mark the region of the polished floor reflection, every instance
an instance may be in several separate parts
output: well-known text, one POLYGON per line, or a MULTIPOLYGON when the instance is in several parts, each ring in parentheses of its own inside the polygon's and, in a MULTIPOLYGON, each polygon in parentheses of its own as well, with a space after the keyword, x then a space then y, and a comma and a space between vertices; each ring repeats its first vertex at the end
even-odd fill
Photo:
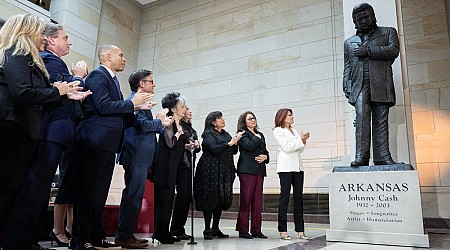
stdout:
MULTIPOLYGON (((292 230, 289 231, 293 240, 280 240, 277 230, 277 223, 273 221, 264 221, 262 231, 269 239, 244 239, 238 238, 238 233, 234 231, 236 220, 221 220, 220 229, 231 237, 227 239, 216 239, 207 241, 203 240, 202 234, 203 228, 203 219, 197 217, 194 221, 194 234, 197 245, 192 245, 186 244, 190 241, 184 241, 169 245, 159 244, 155 241, 149 245, 148 249, 173 249, 206 250, 226 250, 237 249, 248 250, 267 249, 290 250, 388 250, 398 250, 425 249, 423 248, 401 247, 379 245, 357 244, 336 242, 327 242, 325 239, 325 232, 329 225, 323 224, 306 224, 306 234, 311 239, 304 241, 295 239, 295 232, 292 230)), ((450 235, 445 233, 439 234, 429 234, 430 244, 430 249, 439 250, 450 249, 450 235)), ((144 234, 137 234, 136 236, 144 238, 148 238, 152 235, 144 234)), ((50 247, 50 242, 47 241, 39 243, 45 247, 50 247)), ((191 232, 191 226, 186 226, 187 231, 191 232)), ((293 224, 289 223, 288 228, 293 229, 293 224)), ((54 249, 63 250, 68 248, 62 247, 54 249)), ((112 237, 107 240, 114 241, 112 237)))

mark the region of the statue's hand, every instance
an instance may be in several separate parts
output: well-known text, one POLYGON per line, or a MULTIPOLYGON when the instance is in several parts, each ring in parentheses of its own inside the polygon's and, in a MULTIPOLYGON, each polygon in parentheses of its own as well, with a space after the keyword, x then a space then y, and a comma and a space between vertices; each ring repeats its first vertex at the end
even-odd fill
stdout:
POLYGON ((368 55, 368 50, 366 45, 362 45, 357 48, 354 48, 353 51, 354 54, 359 57, 364 57, 368 55))

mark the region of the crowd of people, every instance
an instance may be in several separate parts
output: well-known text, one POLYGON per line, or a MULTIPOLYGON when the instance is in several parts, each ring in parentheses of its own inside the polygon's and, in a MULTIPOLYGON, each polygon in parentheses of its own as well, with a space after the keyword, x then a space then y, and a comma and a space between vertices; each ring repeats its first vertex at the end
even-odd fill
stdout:
MULTIPOLYGON (((152 239, 166 245, 192 238, 184 231, 191 204, 194 203, 197 211, 202 211, 205 224, 203 234, 205 240, 230 237, 220 230, 219 224, 222 212, 232 206, 234 181, 237 173, 240 181, 240 196, 238 220, 235 228, 240 239, 267 238, 262 231, 263 186, 269 155, 264 134, 259 130, 255 113, 248 111, 239 116, 235 134, 225 131, 225 120, 221 111, 208 113, 200 139, 191 122, 192 114, 186 98, 177 92, 167 93, 161 100, 162 110, 152 113, 157 102, 153 101, 155 85, 152 71, 144 69, 135 70, 128 78, 131 94, 125 100, 116 74, 125 69, 126 59, 121 49, 113 45, 100 45, 98 51, 99 67, 89 72, 87 62, 79 61, 68 66, 61 58, 69 53, 72 43, 62 25, 47 24, 40 18, 30 14, 20 14, 9 18, 0 31, 0 248, 7 250, 24 249, 43 249, 38 242, 48 203, 51 184, 59 165, 61 181, 54 207, 54 227, 48 236, 53 243, 73 249, 94 249, 120 246, 124 248, 147 248, 148 240, 135 237, 133 233, 141 207, 147 178, 154 183, 155 225, 152 239), (116 161, 123 165, 125 182, 120 205, 117 230, 114 243, 106 241, 105 229, 101 221, 116 161), (200 152, 201 156, 196 165, 195 156, 200 152), (240 151, 236 167, 234 156, 240 151), (191 175, 195 167, 195 179, 191 175)), ((287 231, 287 210, 291 188, 293 186, 295 230, 299 239, 307 239, 304 232, 302 191, 304 176, 301 154, 309 137, 309 132, 297 132, 292 126, 294 119, 292 109, 281 109, 276 113, 273 136, 278 147, 277 168, 281 190, 279 203, 278 230, 283 241, 291 239, 287 231)))

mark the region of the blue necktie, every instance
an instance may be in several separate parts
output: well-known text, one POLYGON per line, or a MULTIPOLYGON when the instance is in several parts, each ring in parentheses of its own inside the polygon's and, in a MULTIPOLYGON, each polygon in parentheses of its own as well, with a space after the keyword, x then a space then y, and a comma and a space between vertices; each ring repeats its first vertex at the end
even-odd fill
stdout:
POLYGON ((114 76, 113 79, 119 92, 120 93, 121 93, 120 86, 119 82, 116 76, 114 76))

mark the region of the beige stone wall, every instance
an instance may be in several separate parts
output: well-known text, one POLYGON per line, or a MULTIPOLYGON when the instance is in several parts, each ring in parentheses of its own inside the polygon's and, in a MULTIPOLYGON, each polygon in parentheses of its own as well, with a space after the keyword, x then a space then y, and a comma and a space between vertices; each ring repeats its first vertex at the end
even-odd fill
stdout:
POLYGON ((76 62, 76 61, 83 60, 87 62, 90 71, 94 68, 96 45, 101 7, 102 0, 94 0, 90 1, 84 0, 60 0, 56 1, 52 1, 50 6, 51 18, 63 26, 67 33, 72 44, 70 53, 62 59, 69 65, 76 62))
MULTIPOLYGON (((344 101, 341 89, 343 28, 342 27, 342 6, 340 1, 320 0, 309 1, 287 0, 266 0, 262 1, 244 0, 212 1, 183 0, 185 1, 159 1, 146 7, 142 15, 142 27, 139 60, 139 67, 151 68, 155 71, 156 95, 157 102, 166 92, 179 91, 188 98, 188 103, 194 114, 193 126, 201 133, 206 115, 211 111, 218 110, 222 111, 226 120, 226 129, 234 134, 238 116, 246 110, 252 110, 258 118, 258 125, 266 136, 271 156, 271 162, 268 166, 268 176, 265 181, 265 193, 279 193, 279 183, 276 171, 276 149, 272 136, 273 118, 279 108, 288 107, 293 109, 296 120, 295 127, 299 130, 312 132, 308 147, 303 155, 306 168, 305 192, 327 192, 328 183, 326 175, 335 166, 346 164, 350 161, 349 151, 345 144, 344 124, 346 119, 344 112, 344 101)), ((235 192, 239 192, 239 181, 235 185, 235 192)))
POLYGON ((450 218, 450 152, 448 148, 450 144, 450 54, 448 16, 448 0, 403 0, 401 4, 402 10, 407 60, 407 70, 411 101, 415 150, 417 165, 419 171, 422 190, 422 198, 424 217, 435 217, 450 218))

